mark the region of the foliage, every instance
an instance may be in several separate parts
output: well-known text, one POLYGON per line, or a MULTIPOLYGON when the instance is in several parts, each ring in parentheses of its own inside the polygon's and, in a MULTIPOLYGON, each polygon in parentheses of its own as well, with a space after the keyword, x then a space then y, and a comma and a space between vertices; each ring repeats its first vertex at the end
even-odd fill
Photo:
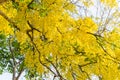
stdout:
POLYGON ((3 74, 1 73, 8 71, 6 72, 13 73, 13 77, 17 77, 15 78, 18 79, 23 71, 24 71, 25 66, 24 65, 24 57, 21 53, 20 55, 20 45, 18 41, 12 38, 12 36, 8 36, 8 37, 1 33, 0 36, 0 73, 3 74), (16 73, 17 75, 18 76, 15 75, 16 73))
MULTIPOLYGON (((119 17, 118 17, 120 13, 118 7, 118 2, 115 0, 102 0, 98 1, 78 0, 74 1, 68 0, 11 0, 4 3, 0 5, 0 28, 1 32, 7 36, 14 35, 15 39, 18 41, 19 45, 14 42, 14 47, 18 49, 20 46, 21 55, 25 55, 25 59, 24 63, 30 71, 31 75, 36 73, 42 77, 50 73, 54 75, 53 80, 57 78, 61 80, 81 80, 90 79, 92 74, 94 74, 104 80, 111 80, 120 79, 120 73, 119 75, 120 65, 120 40, 119 17), (92 6, 95 10, 92 15, 92 6)), ((0 44, 4 46, 4 43, 0 44)), ((1 54, 2 56, 2 51, 1 54)), ((6 57, 9 58, 11 57, 6 57)))

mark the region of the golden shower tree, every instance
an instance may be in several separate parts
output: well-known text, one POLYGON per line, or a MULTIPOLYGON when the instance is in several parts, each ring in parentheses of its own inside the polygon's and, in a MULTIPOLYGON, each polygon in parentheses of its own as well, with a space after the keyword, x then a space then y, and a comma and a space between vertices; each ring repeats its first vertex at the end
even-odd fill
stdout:
POLYGON ((118 8, 119 6, 119 2, 115 0, 90 0, 92 1, 86 0, 31 0, 6 0, 5 2, 1 2, 0 7, 0 28, 1 34, 5 34, 7 36, 11 36, 15 38, 19 42, 21 54, 24 55, 25 59, 24 64, 30 71, 33 74, 37 73, 43 77, 45 75, 50 73, 53 77, 53 80, 57 78, 60 80, 82 80, 91 79, 91 75, 96 75, 99 79, 108 80, 113 80, 120 79, 120 38, 119 17, 120 13, 118 8))

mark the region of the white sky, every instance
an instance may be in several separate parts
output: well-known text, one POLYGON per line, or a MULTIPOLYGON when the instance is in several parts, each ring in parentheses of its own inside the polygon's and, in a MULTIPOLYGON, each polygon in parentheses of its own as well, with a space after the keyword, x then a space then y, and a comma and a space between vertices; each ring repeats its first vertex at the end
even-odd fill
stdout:
MULTIPOLYGON (((12 80, 12 74, 6 72, 1 75, 0 76, 0 80, 12 80)), ((99 80, 98 76, 97 76, 93 74, 92 73, 91 78, 93 80, 99 80)), ((25 80, 24 75, 24 73, 23 73, 20 78, 19 80, 25 80)), ((45 80, 49 80, 47 77, 45 80)), ((57 77, 56 80, 58 80, 57 77)), ((51 77, 52 79, 52 76, 51 77)))
POLYGON ((0 80, 12 80, 12 75, 9 73, 2 73, 4 74, 0 75, 0 80))
MULTIPOLYGON (((6 72, 1 75, 0 76, 0 80, 12 80, 12 74, 6 72)), ((24 75, 25 74, 22 74, 19 80, 25 80, 24 75)))

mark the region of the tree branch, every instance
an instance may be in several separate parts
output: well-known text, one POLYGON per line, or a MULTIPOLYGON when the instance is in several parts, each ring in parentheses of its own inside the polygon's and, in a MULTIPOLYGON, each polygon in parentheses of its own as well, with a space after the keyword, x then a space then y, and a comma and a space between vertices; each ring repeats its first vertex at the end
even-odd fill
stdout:
MULTIPOLYGON (((101 36, 96 34, 87 32, 89 34, 93 35, 95 37, 98 44, 106 54, 110 57, 115 60, 120 61, 120 60, 115 57, 114 57, 108 53, 108 52, 104 47, 99 41, 98 37, 103 38, 105 38, 101 36)), ((109 44, 113 44, 107 41, 104 41, 108 43, 109 44)), ((114 46, 118 48, 120 48, 116 46, 116 45, 114 46)))
POLYGON ((10 23, 12 24, 14 28, 20 31, 20 28, 18 28, 14 21, 13 21, 4 13, 0 10, 0 15, 4 18, 10 23))
POLYGON ((60 73, 57 68, 50 60, 46 59, 50 64, 51 62, 51 64, 54 68, 56 70, 57 74, 60 78, 60 80, 67 80, 65 79, 64 79, 60 73))
POLYGON ((16 71, 15 68, 16 70, 16 65, 15 56, 13 51, 11 47, 11 40, 10 42, 11 36, 8 41, 9 47, 10 52, 12 56, 12 58, 13 64, 12 62, 13 73, 12 80, 16 80, 15 73, 16 75, 16 71))

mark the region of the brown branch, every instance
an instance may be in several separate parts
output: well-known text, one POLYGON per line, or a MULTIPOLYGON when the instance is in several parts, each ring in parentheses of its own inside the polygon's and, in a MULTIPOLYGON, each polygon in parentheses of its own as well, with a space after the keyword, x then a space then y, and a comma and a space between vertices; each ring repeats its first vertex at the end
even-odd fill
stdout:
POLYGON ((9 47, 10 52, 12 56, 12 58, 13 64, 12 62, 13 73, 12 80, 15 80, 16 76, 15 78, 16 71, 15 68, 16 70, 16 65, 15 56, 13 51, 11 47, 11 36, 8 41, 9 47))
POLYGON ((88 73, 82 69, 82 66, 78 65, 78 69, 79 68, 81 72, 86 74, 89 80, 91 80, 91 78, 90 78, 88 73))
POLYGON ((30 21, 27 21, 28 24, 31 29, 32 30, 36 30, 38 32, 42 32, 38 29, 34 28, 32 24, 31 25, 30 21))
POLYGON ((54 74, 53 80, 55 80, 56 76, 54 74))
POLYGON ((105 42, 111 45, 114 45, 115 47, 120 49, 120 47, 112 43, 107 41, 106 39, 105 41, 104 37, 99 34, 96 34, 88 32, 87 33, 92 35, 96 37, 99 37, 103 39, 104 39, 104 40, 105 42))
POLYGON ((9 0, 0 0, 0 4, 4 3, 5 2, 9 0))
POLYGON ((79 48, 72 45, 73 50, 74 48, 75 54, 79 55, 77 54, 82 55, 83 55, 87 52, 83 51, 79 51, 78 49, 79 48))
POLYGON ((34 45, 36 49, 39 54, 39 58, 38 56, 39 60, 40 64, 41 64, 50 71, 55 75, 53 76, 57 76, 55 72, 51 70, 48 66, 43 63, 42 62, 40 58, 41 54, 37 47, 35 43, 33 42, 34 45))
POLYGON ((65 79, 64 79, 60 73, 57 68, 50 60, 46 59, 50 64, 51 62, 51 64, 54 68, 56 70, 57 74, 60 78, 60 80, 67 80, 65 79))
POLYGON ((18 80, 22 73, 23 73, 24 69, 22 68, 19 73, 17 77, 16 76, 16 80, 18 80))
POLYGON ((70 66, 71 73, 73 80, 76 80, 75 75, 74 71, 73 73, 73 68, 72 67, 70 63, 70 66))
MULTIPOLYGON (((112 9, 109 9, 108 14, 104 22, 106 23, 102 24, 100 28, 103 26, 102 30, 97 32, 100 33, 98 34, 102 34, 105 30, 106 31, 107 26, 112 18, 108 18, 110 17, 110 12, 111 14, 112 9)), ((103 21, 103 17, 102 16, 101 18, 102 22, 103 21)), ((103 15, 101 16, 105 15, 104 14, 104 12, 103 10, 103 15)))
POLYGON ((29 21, 27 21, 27 23, 31 29, 28 29, 26 32, 27 36, 28 35, 32 42, 33 42, 34 36, 34 30, 38 32, 42 32, 38 30, 39 29, 34 28, 32 24, 31 25, 29 21), (30 36, 30 31, 32 34, 30 36))
POLYGON ((43 63, 42 62, 39 57, 39 62, 47 69, 51 72, 56 76, 58 75, 52 70, 50 70, 52 69, 43 63))
POLYGON ((63 34, 59 29, 57 26, 57 31, 62 35, 63 34))
POLYGON ((31 0, 31 2, 26 6, 30 9, 32 9, 30 6, 34 1, 35 0, 31 0))
POLYGON ((38 58, 40 63, 41 64, 47 69, 51 72, 56 76, 57 76, 55 72, 50 69, 52 68, 50 68, 46 65, 43 63, 42 62, 40 58, 41 57, 41 53, 34 42, 32 40, 32 43, 39 54, 38 58))
POLYGON ((72 74, 73 80, 77 80, 76 79, 73 72, 70 74, 72 74))
POLYGON ((118 59, 109 54, 105 48, 103 47, 101 43, 97 41, 97 42, 104 52, 110 57, 116 60, 118 59))
MULTIPOLYGON (((91 33, 87 32, 87 33, 92 35, 96 38, 97 42, 104 52, 110 57, 115 60, 120 61, 120 60, 115 57, 114 57, 108 53, 108 52, 99 41, 98 37, 101 38, 105 39, 104 38, 103 36, 102 38, 102 36, 91 33)), ((108 41, 104 41, 108 43, 109 44, 113 44, 108 42, 108 41)), ((118 47, 114 44, 118 49, 120 47, 118 47)))
POLYGON ((92 62, 80 65, 78 66, 82 67, 89 66, 87 65, 98 63, 96 61, 94 62, 92 62))
POLYGON ((16 80, 19 80, 19 78, 25 69, 25 67, 24 67, 24 61, 22 60, 17 63, 18 66, 19 66, 18 70, 17 70, 18 71, 18 74, 16 78, 16 80), (22 61, 22 62, 21 61, 22 61), (21 62, 21 63, 20 62, 21 62))
POLYGON ((96 37, 100 37, 103 38, 100 34, 90 33, 92 32, 85 32, 88 34, 92 35, 96 37))
POLYGON ((4 13, 0 10, 0 15, 4 18, 11 24, 12 24, 14 28, 20 31, 20 27, 19 29, 13 20, 12 22, 12 19, 11 19, 4 13))

